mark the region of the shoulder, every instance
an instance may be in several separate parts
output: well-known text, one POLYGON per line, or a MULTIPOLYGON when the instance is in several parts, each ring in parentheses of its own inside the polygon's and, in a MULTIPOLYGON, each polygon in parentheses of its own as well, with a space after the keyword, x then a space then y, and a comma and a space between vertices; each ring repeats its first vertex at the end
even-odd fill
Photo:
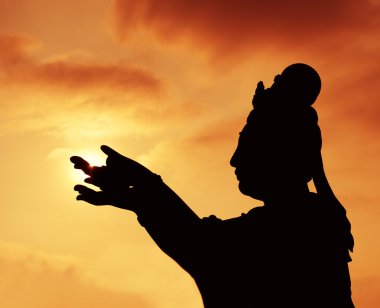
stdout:
POLYGON ((224 231, 227 232, 242 232, 248 228, 251 228, 256 225, 260 225, 262 223, 267 220, 270 215, 270 211, 264 206, 259 206, 253 208, 246 213, 243 213, 239 216, 231 218, 225 219, 221 219, 214 215, 202 218, 201 222, 204 228, 217 230, 220 232, 224 231))
POLYGON ((201 221, 205 224, 216 225, 229 225, 238 224, 246 222, 247 220, 251 220, 253 218, 257 218, 267 216, 269 213, 268 209, 264 206, 258 206, 253 208, 246 213, 243 213, 239 216, 231 218, 226 219, 222 219, 218 217, 215 215, 211 215, 207 217, 203 217, 201 221))

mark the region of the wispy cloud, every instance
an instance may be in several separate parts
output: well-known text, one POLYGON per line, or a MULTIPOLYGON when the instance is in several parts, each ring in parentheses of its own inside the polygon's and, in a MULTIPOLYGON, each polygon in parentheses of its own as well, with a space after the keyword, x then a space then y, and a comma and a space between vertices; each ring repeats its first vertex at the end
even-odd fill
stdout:
POLYGON ((151 93, 158 94, 162 89, 162 84, 159 78, 155 76, 152 72, 123 63, 100 63, 82 58, 75 59, 62 57, 54 60, 38 60, 38 58, 33 56, 33 52, 41 46, 41 43, 31 37, 23 35, 2 35, 0 38, 0 80, 2 84, 21 85, 31 86, 32 85, 42 86, 48 89, 54 89, 66 91, 74 91, 78 90, 91 91, 103 90, 151 93))
POLYGON ((21 246, 13 245, 2 242, 0 244, 0 266, 2 277, 0 280, 0 303, 5 307, 53 307, 62 308, 66 307, 79 308, 92 308, 109 306, 117 308, 128 307, 145 308, 153 306, 144 300, 141 296, 113 290, 106 287, 85 271, 73 257, 67 256, 48 255, 44 253, 33 251, 21 246))

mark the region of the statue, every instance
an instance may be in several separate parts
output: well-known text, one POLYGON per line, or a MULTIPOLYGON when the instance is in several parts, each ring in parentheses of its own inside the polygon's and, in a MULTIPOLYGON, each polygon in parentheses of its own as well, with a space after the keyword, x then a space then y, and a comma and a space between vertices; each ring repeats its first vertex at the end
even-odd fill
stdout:
POLYGON ((77 156, 70 158, 75 168, 83 170, 89 177, 84 182, 99 187, 97 191, 82 185, 76 185, 77 199, 96 205, 111 205, 135 212, 139 221, 159 247, 193 277, 199 289, 205 308, 228 307, 238 308, 259 307, 354 307, 351 299, 350 280, 348 265, 354 244, 345 210, 333 193, 324 172, 321 153, 322 140, 316 111, 312 106, 320 93, 321 81, 317 71, 305 64, 298 63, 289 66, 275 78, 273 85, 267 89, 259 82, 252 102, 254 108, 249 115, 246 124, 240 134, 238 145, 230 163, 235 169, 240 191, 244 194, 264 202, 263 206, 256 207, 238 217, 222 220, 213 215, 201 219, 158 176, 140 164, 118 153, 106 145, 100 148, 108 156, 106 166, 92 167, 83 159, 77 156), (307 182, 314 180, 317 193, 309 192, 307 182))

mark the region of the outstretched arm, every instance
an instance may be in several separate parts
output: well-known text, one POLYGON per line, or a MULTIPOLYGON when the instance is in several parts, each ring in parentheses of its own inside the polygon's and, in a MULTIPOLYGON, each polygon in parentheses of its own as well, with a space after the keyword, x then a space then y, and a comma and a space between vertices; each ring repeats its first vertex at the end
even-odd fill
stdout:
POLYGON ((133 211, 137 214, 139 222, 144 226, 153 239, 163 251, 173 258, 182 266, 187 268, 188 253, 197 243, 199 232, 200 219, 186 204, 183 200, 162 181, 160 177, 135 161, 123 156, 107 146, 101 146, 102 151, 108 156, 106 166, 94 167, 82 158, 77 156, 70 157, 75 169, 80 169, 89 176, 85 182, 101 189, 95 190, 83 185, 76 185, 74 189, 79 193, 76 200, 82 200, 94 205, 110 205, 133 211))

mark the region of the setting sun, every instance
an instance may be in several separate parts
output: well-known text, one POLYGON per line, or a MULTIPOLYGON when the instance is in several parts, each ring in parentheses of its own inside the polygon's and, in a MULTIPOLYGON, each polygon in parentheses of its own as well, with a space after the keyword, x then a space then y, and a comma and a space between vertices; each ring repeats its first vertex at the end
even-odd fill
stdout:
MULTIPOLYGON (((79 150, 78 153, 80 154, 76 154, 74 155, 79 156, 86 160, 91 166, 102 166, 106 164, 106 157, 99 149, 98 153, 94 151, 90 151, 82 150, 84 151, 79 150)), ((87 175, 80 170, 72 170, 73 178, 73 180, 77 183, 82 183, 84 179, 88 177, 87 175)))

